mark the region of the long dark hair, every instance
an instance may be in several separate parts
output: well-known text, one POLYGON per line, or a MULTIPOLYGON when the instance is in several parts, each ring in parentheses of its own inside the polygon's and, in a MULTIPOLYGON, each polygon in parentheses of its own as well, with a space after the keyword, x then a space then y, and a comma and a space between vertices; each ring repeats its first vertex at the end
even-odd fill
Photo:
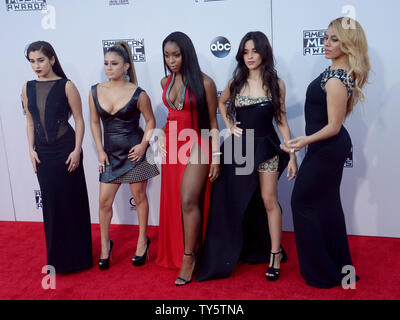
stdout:
POLYGON ((131 49, 128 43, 121 41, 122 42, 117 42, 110 48, 106 51, 106 53, 113 52, 119 55, 124 61, 124 63, 129 63, 130 67, 127 72, 131 83, 138 85, 137 84, 137 78, 135 69, 132 56, 131 49))
MULTIPOLYGON (((196 105, 199 129, 210 129, 210 124, 207 100, 204 85, 203 74, 200 68, 196 52, 193 44, 190 38, 185 34, 181 32, 173 32, 165 38, 162 44, 162 53, 164 58, 164 47, 167 42, 175 42, 180 49, 182 56, 182 62, 181 71, 183 82, 187 84, 189 93, 191 109, 193 109, 191 98, 191 94, 193 94, 196 100, 196 105)), ((164 59, 164 68, 166 76, 172 72, 169 68, 164 59)))
POLYGON ((249 71, 243 59, 245 49, 245 45, 249 40, 253 40, 257 53, 261 54, 262 62, 260 67, 261 69, 261 75, 263 82, 263 86, 268 89, 267 94, 271 99, 271 102, 274 108, 275 114, 275 119, 278 124, 281 124, 281 117, 283 112, 280 99, 281 97, 279 85, 279 81, 275 67, 275 66, 272 48, 268 39, 265 34, 259 31, 247 33, 242 39, 236 56, 237 66, 233 74, 233 80, 230 86, 230 104, 228 110, 229 117, 233 120, 235 116, 235 101, 236 95, 241 93, 242 88, 246 85, 249 74, 249 71))
POLYGON ((57 75, 62 78, 67 79, 67 77, 64 72, 54 49, 51 44, 45 41, 37 41, 28 45, 28 46, 25 52, 25 56, 28 61, 29 61, 29 55, 31 52, 38 51, 42 52, 46 57, 50 59, 53 57, 55 58, 55 62, 53 66, 52 67, 53 72, 57 75))

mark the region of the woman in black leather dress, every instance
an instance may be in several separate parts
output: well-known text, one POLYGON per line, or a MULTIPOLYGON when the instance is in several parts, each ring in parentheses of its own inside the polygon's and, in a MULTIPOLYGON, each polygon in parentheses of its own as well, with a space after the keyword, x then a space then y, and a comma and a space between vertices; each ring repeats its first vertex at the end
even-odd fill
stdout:
POLYGON ((224 121, 232 136, 223 143, 224 163, 221 168, 221 178, 215 182, 212 190, 210 210, 203 255, 197 280, 201 281, 229 277, 238 260, 254 263, 271 262, 266 274, 267 280, 273 281, 278 279, 280 274, 280 262, 287 259, 285 252, 281 248, 282 211, 278 202, 277 189, 278 179, 288 164, 288 180, 293 180, 297 172, 296 154, 289 155, 280 149, 280 141, 273 125, 273 118, 284 140, 290 140, 290 132, 286 117, 285 106, 285 86, 283 81, 277 77, 273 59, 272 49, 266 36, 260 32, 250 32, 242 40, 236 58, 238 63, 234 76, 220 98, 219 109, 224 121), (246 149, 248 163, 245 165, 240 164, 240 158, 246 149), (229 156, 233 156, 233 164, 229 164, 229 156), (249 147, 254 147, 253 152, 249 153, 249 147), (230 102, 228 115, 226 104, 230 102), (236 115, 236 122, 232 121, 236 115))
POLYGON ((352 144, 349 134, 342 124, 363 95, 362 89, 367 80, 370 68, 367 41, 363 30, 359 23, 353 20, 347 25, 349 18, 340 18, 335 20, 330 24, 325 41, 326 58, 332 59, 332 65, 308 86, 305 106, 306 132, 307 136, 298 138, 291 141, 282 149, 294 148, 296 152, 308 145, 308 151, 299 171, 292 196, 292 206, 295 235, 301 274, 309 285, 320 288, 328 288, 341 285, 346 273, 342 273, 343 266, 353 266, 348 243, 344 215, 340 198, 340 187, 345 161, 351 149, 352 144))
POLYGON ((31 161, 40 185, 43 207, 43 216, 47 253, 47 264, 55 268, 55 273, 75 272, 92 266, 92 248, 90 215, 88 197, 83 166, 82 142, 84 134, 84 123, 82 112, 80 95, 74 84, 67 78, 62 69, 54 49, 48 42, 38 41, 28 45, 26 56, 33 70, 38 75, 38 80, 29 81, 24 87, 22 96, 27 118, 27 130, 31 161), (75 132, 68 121, 72 113, 75 124, 75 132))
POLYGON ((133 265, 140 266, 145 263, 151 239, 146 234, 149 207, 146 192, 147 180, 159 174, 158 169, 154 161, 151 151, 148 147, 152 132, 155 127, 155 121, 150 100, 145 91, 138 86, 129 45, 123 41, 108 49, 105 55, 104 63, 105 72, 110 81, 92 86, 89 96, 91 119, 91 127, 98 153, 100 180, 100 198, 99 211, 101 235, 101 255, 98 266, 102 270, 108 269, 111 256, 113 243, 109 236, 109 229, 113 213, 112 206, 116 194, 121 184, 129 184, 137 208, 139 224, 139 235, 135 254, 132 260, 133 265), (146 121, 145 132, 140 128, 139 121, 141 113, 146 121), (100 117, 103 123, 104 133, 104 147, 101 135, 100 117))

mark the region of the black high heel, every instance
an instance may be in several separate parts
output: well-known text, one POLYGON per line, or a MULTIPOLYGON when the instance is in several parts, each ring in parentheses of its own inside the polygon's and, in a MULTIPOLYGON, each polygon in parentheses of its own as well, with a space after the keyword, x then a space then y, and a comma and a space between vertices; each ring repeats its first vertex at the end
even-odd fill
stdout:
POLYGON ((147 246, 145 251, 143 255, 141 256, 134 255, 133 259, 132 260, 132 264, 135 266, 142 266, 145 264, 146 260, 146 254, 149 261, 149 246, 151 242, 149 237, 147 235, 147 246))
POLYGON ((281 255, 282 253, 281 259, 281 263, 286 263, 288 261, 288 257, 287 254, 283 248, 281 246, 281 255))
MULTIPOLYGON (((178 287, 187 285, 192 282, 192 277, 189 279, 190 280, 184 279, 182 277, 178 277, 177 280, 184 282, 179 284, 175 283, 175 286, 179 286, 178 287)), ((194 258, 193 268, 192 272, 192 276, 193 276, 193 273, 195 269, 196 263, 196 257, 195 253, 188 254, 184 253, 184 256, 190 256, 194 258)))
POLYGON ((269 281, 275 281, 279 279, 280 275, 280 268, 274 268, 275 257, 276 255, 280 255, 281 257, 281 262, 283 261, 283 257, 286 256, 286 262, 287 260, 287 256, 282 253, 282 248, 279 252, 275 253, 271 252, 272 256, 273 254, 272 266, 267 269, 266 275, 266 279, 269 281))
POLYGON ((112 262, 112 254, 113 242, 114 241, 110 240, 110 245, 108 258, 104 259, 99 259, 98 264, 100 270, 107 270, 110 266, 110 258, 112 262))

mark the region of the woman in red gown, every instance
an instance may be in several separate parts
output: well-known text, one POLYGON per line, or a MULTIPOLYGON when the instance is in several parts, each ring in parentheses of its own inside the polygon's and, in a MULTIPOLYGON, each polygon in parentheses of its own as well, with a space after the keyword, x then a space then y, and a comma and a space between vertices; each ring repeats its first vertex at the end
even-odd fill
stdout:
POLYGON ((216 87, 212 79, 201 72, 196 53, 191 40, 186 34, 179 32, 173 32, 163 42, 164 65, 166 76, 161 81, 163 92, 163 101, 169 112, 166 123, 159 136, 158 143, 160 152, 163 156, 161 188, 158 258, 155 263, 163 267, 180 269, 180 274, 175 282, 176 286, 183 286, 191 282, 196 260, 196 254, 199 250, 201 234, 204 234, 209 206, 211 184, 219 175, 220 146, 219 141, 218 123, 216 118, 217 102, 217 94, 216 87))

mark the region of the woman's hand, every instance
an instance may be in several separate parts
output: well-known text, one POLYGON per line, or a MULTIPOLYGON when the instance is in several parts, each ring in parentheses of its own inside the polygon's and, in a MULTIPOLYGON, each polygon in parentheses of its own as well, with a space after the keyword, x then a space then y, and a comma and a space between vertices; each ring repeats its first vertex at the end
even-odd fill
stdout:
POLYGON ((128 157, 132 162, 136 162, 142 159, 142 158, 146 151, 147 147, 146 145, 141 143, 131 148, 131 149, 129 152, 128 157))
POLYGON ((212 162, 210 167, 209 178, 211 183, 212 183, 217 180, 220 174, 220 157, 213 157, 212 162))
POLYGON ((75 151, 71 152, 67 159, 65 163, 66 164, 68 165, 68 172, 70 172, 70 173, 77 169, 80 163, 80 159, 81 151, 79 150, 73 150, 75 151))
POLYGON ((166 157, 167 153, 166 147, 165 144, 165 132, 162 130, 160 130, 158 135, 157 138, 158 149, 160 153, 163 158, 166 157))
MULTIPOLYGON (((306 136, 302 136, 288 141, 287 144, 288 147, 293 151, 292 149, 294 149, 294 152, 298 152, 309 144, 308 137, 306 136)), ((293 153, 292 151, 291 153, 293 153)))
POLYGON ((290 154, 293 154, 299 151, 305 147, 309 144, 309 137, 305 136, 302 136, 285 142, 285 144, 280 146, 282 150, 290 154))
POLYGON ((32 164, 34 171, 35 175, 37 172, 37 168, 36 164, 40 163, 40 161, 38 155, 36 151, 32 149, 31 151, 30 149, 30 156, 32 164))
POLYGON ((229 129, 230 133, 236 136, 237 137, 241 137, 243 134, 243 129, 239 128, 238 125, 242 123, 239 122, 235 122, 237 123, 232 124, 230 128, 229 129))
POLYGON ((103 151, 98 153, 99 169, 100 174, 105 172, 106 165, 110 165, 109 160, 107 154, 103 151))

